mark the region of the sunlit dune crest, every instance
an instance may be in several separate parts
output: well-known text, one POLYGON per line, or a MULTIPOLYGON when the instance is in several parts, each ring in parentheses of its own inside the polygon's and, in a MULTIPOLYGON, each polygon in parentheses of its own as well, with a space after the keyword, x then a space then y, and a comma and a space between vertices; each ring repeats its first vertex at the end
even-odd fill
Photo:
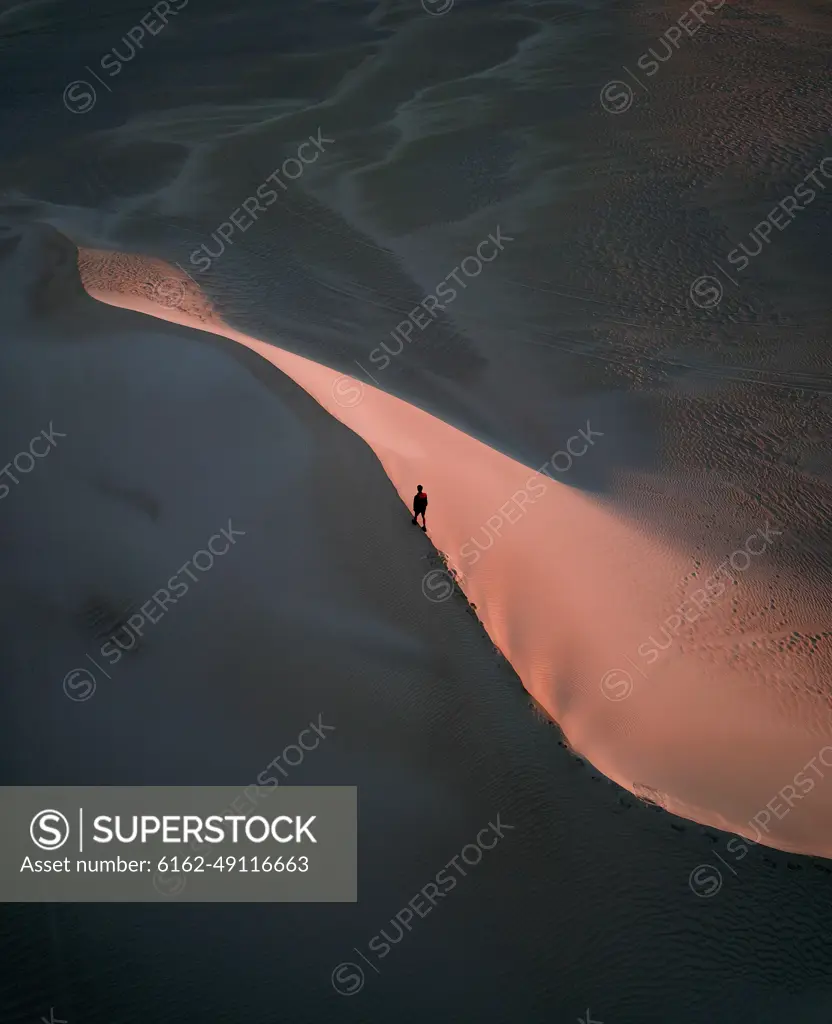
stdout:
MULTIPOLYGON (((553 467, 531 470, 422 410, 357 379, 241 333, 226 325, 194 283, 156 259, 83 250, 79 264, 86 290, 98 300, 222 335, 248 347, 282 370, 373 449, 407 507, 418 482, 429 492, 428 536, 457 573, 468 600, 529 691, 559 724, 572 746, 615 782, 683 816, 787 850, 832 856, 832 744, 827 699, 802 684, 804 666, 785 676, 769 671, 756 639, 743 634, 744 612, 767 605, 772 588, 785 584, 773 578, 771 553, 787 527, 760 517, 721 562, 692 564, 691 556, 651 537, 644 524, 626 521, 607 504, 567 486, 569 459, 589 459, 604 442, 603 423, 578 422, 553 467)), ((440 616, 450 588, 425 562, 423 590, 440 616)))

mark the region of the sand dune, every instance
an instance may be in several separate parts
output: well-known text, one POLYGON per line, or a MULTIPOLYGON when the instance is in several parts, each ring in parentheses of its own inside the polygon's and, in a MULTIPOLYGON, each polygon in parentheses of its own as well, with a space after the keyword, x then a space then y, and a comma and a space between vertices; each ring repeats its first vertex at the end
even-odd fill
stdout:
MULTIPOLYGON (((368 391, 355 409, 357 427, 372 433, 380 415, 393 417, 378 455, 270 361, 248 344, 93 300, 79 285, 74 247, 49 227, 34 225, 2 238, 7 300, 16 317, 3 323, 0 379, 7 451, 50 422, 67 437, 2 503, 3 645, 11 671, 1 696, 8 730, 2 754, 8 784, 249 784, 319 713, 336 731, 288 777, 291 784, 358 784, 361 863, 360 902, 350 905, 9 908, 0 942, 13 972, 8 1019, 35 1020, 44 1005, 74 1006, 90 1024, 190 1018, 271 1020, 276 999, 298 1007, 303 1019, 424 1021, 577 1019, 643 1022, 670 1005, 679 1024, 749 1015, 760 1022, 819 1018, 829 960, 819 939, 829 915, 829 865, 738 842, 640 803, 564 748, 458 596, 446 600, 428 539, 412 526, 387 474, 429 473, 433 538, 463 560, 484 521, 468 515, 466 484, 479 502, 514 484, 515 471, 429 417, 368 391), (333 966, 355 956, 416 890, 498 810, 515 830, 374 972, 358 999, 343 1000, 329 981, 333 966), (124 616, 157 588, 229 518, 245 534, 119 662, 87 701, 68 701, 60 680, 123 625, 124 616), (89 969, 75 970, 72 950, 82 950, 89 969)), ((586 549, 586 571, 569 592, 538 593, 554 617, 525 623, 508 599, 545 579, 542 560, 556 554, 575 567, 565 543, 509 566, 502 549, 541 513, 548 523, 568 525, 574 547, 598 527, 629 543, 631 563, 654 542, 573 490, 546 481, 547 489, 468 570, 465 584, 519 663, 566 666, 563 675, 525 681, 554 700, 570 728, 603 734, 589 692, 605 701, 595 677, 585 695, 571 685, 590 661, 570 646, 556 616, 572 614, 586 642, 604 645, 603 623, 579 623, 598 563, 586 549)), ((202 327, 221 328, 198 294, 165 283, 163 266, 112 253, 96 278, 124 289, 109 296, 121 304, 176 299, 202 327)), ((327 404, 356 393, 323 368, 289 361, 286 366, 327 404)), ((635 622, 630 594, 614 622, 635 622)), ((642 691, 609 706, 630 713, 642 691)), ((96 258, 86 253, 83 270, 92 288, 96 258)), ((396 483, 409 498, 412 479, 396 483)))
POLYGON ((832 428, 828 286, 832 215, 830 158, 832 21, 818 0, 709 0, 702 28, 688 35, 691 1, 457 0, 438 18, 416 0, 190 2, 110 80, 100 61, 145 11, 103 0, 71 13, 65 4, 7 1, 0 17, 5 81, 0 189, 0 238, 0 437, 8 460, 51 425, 66 437, 0 498, 5 783, 240 784, 242 790, 319 713, 337 729, 288 781, 359 785, 360 901, 352 906, 6 906, 0 944, 9 982, 0 987, 0 1020, 99 1024, 181 1024, 184 1020, 453 1022, 816 1023, 830 1019, 832 864, 745 842, 698 821, 736 829, 782 849, 828 852, 832 721, 832 428), (497 811, 517 828, 367 976, 363 992, 345 1000, 331 985, 331 968, 368 950, 367 940, 497 811), (121 660, 86 702, 68 700, 61 681, 229 517, 245 534, 121 660), (497 225, 515 240, 379 373, 370 357, 497 225), (236 226, 204 275, 191 262, 282 162, 318 130, 335 141, 248 227, 236 226), (760 253, 703 309, 691 290, 741 243, 760 253), (763 241, 750 232, 811 173, 814 198, 763 241), (417 480, 430 490, 429 538, 411 526, 405 506, 417 480), (443 549, 508 664, 430 554, 443 549), (605 105, 605 82, 633 83, 626 112, 605 105), (584 429, 595 442, 577 457, 567 443, 584 429), (169 271, 189 267, 202 292, 169 271), (77 85, 95 106, 73 110, 77 85))
MULTIPOLYGON (((828 704, 821 683, 829 668, 822 649, 800 658, 779 652, 762 609, 775 607, 782 594, 796 591, 801 581, 778 563, 776 545, 788 543, 788 526, 755 509, 720 561, 680 550, 611 506, 562 483, 577 460, 591 460, 607 440, 603 422, 578 422, 546 466, 535 472, 407 402, 227 326, 188 279, 161 264, 115 254, 85 253, 80 259, 87 289, 99 299, 225 335, 253 350, 286 373, 371 446, 406 504, 419 481, 431 492, 430 537, 446 555, 494 642, 503 650, 531 694, 561 726, 572 744, 613 780, 681 815, 788 850, 832 856, 832 751, 828 704), (146 280, 159 282, 148 299, 146 280)), ((427 599, 440 601, 448 585, 434 575, 425 582, 427 599)), ((806 618, 790 625, 811 634, 823 629, 806 604, 806 618)))

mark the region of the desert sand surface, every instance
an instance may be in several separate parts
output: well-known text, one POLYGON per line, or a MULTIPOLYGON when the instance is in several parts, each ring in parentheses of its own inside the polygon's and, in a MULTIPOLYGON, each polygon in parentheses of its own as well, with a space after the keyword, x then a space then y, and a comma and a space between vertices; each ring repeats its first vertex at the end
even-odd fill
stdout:
MULTIPOLYGON (((808 1021, 823 1012, 830 869, 824 861, 784 854, 693 824, 630 796, 567 749, 480 627, 461 594, 440 602, 425 599, 424 575, 437 567, 429 537, 414 529, 390 478, 398 472, 394 447, 380 457, 275 365, 233 340, 91 299, 81 287, 73 245, 49 228, 36 226, 5 235, 4 302, 16 315, 3 326, 1 383, 5 420, 17 437, 41 419, 63 435, 50 455, 4 503, 2 631, 12 671, 3 692, 5 780, 11 783, 186 784, 238 781, 242 790, 312 720, 333 730, 286 782, 357 784, 360 790, 360 901, 349 905, 277 907, 196 905, 12 907, 2 933, 4 961, 15 970, 4 1017, 17 1023, 47 1002, 89 1021, 179 1021, 189 1015, 271 1021, 276 993, 305 1020, 441 1019, 544 1020, 549 1015, 632 1021, 673 1019, 688 1022, 747 1014, 773 1024, 791 1012, 808 1021), (369 970, 360 998, 343 999, 329 982, 334 967, 360 958, 405 901, 483 825, 497 814, 514 829, 442 905, 369 970), (124 618, 219 528, 236 530, 236 542, 134 646, 126 641, 124 618), (110 635, 120 637, 126 651, 84 702, 69 700, 61 681, 110 635), (361 480, 362 500, 341 505, 332 497, 361 480)), ((455 518, 446 512, 430 527, 453 538, 455 518)))
POLYGON ((5 782, 251 782, 314 716, 334 710, 336 730, 298 769, 298 783, 355 781, 362 790, 360 903, 353 907, 22 907, 9 910, 0 940, 15 977, 0 993, 0 1019, 82 1022, 220 1020, 401 1021, 827 1022, 832 1004, 828 860, 829 814, 832 501, 829 253, 832 240, 832 17, 818 0, 633 0, 280 0, 190 0, 155 34, 130 43, 144 11, 116 0, 0 2, 0 267, 0 436, 8 461, 43 430, 67 435, 0 498, 4 661, 2 762, 5 782), (333 989, 332 968, 368 952, 367 943, 488 817, 502 810, 518 827, 471 878, 408 934, 351 999, 333 989), (61 683, 215 531, 237 517, 254 525, 80 704, 61 683), (418 481, 430 492, 429 535, 411 526, 405 505, 418 481), (583 430, 594 432, 587 452, 551 460, 583 430), (449 584, 441 548, 475 612, 449 584))
MULTIPOLYGON (((96 252, 80 254, 86 288, 97 298, 222 334, 258 353, 291 377, 372 448, 408 508, 418 480, 430 480, 430 538, 447 559, 495 644, 503 651, 529 691, 559 724, 572 746, 617 783, 682 815, 786 850, 832 856, 832 787, 825 781, 832 764, 832 739, 825 728, 829 706, 821 685, 830 678, 828 650, 813 644, 797 670, 788 651, 779 658, 758 609, 775 607, 782 593, 800 591, 801 579, 779 565, 771 549, 789 544, 788 525, 750 509, 745 534, 738 534, 720 562, 691 554, 647 533, 604 501, 560 483, 576 461, 592 459, 605 442, 605 432, 583 423, 538 473, 382 390, 229 328, 183 274, 138 259, 96 252), (814 782, 795 787, 789 802, 777 794, 803 769, 814 782), (149 281, 155 302, 144 296, 149 281)), ((425 574, 425 597, 440 604, 451 591, 451 576, 435 569, 425 574)), ((791 621, 804 632, 822 631, 823 610, 807 605, 802 621, 791 621)))

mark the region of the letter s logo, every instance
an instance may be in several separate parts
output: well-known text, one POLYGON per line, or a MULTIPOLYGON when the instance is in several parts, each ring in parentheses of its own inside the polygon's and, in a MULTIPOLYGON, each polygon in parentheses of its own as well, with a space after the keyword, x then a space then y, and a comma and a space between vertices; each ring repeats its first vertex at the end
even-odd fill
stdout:
POLYGON ((54 810, 44 810, 35 815, 30 824, 30 835, 35 845, 44 850, 52 851, 62 847, 69 837, 70 827, 67 819, 61 812, 54 810))

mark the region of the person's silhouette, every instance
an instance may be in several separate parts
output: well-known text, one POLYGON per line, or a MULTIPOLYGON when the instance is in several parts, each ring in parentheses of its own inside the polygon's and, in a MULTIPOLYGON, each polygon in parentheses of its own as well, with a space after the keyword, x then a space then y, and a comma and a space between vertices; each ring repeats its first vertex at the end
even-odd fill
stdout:
POLYGON ((422 529, 426 532, 425 514, 428 502, 427 492, 424 491, 422 485, 417 485, 417 492, 413 499, 413 509, 414 515, 412 520, 413 524, 418 525, 417 519, 420 514, 422 518, 422 529))

